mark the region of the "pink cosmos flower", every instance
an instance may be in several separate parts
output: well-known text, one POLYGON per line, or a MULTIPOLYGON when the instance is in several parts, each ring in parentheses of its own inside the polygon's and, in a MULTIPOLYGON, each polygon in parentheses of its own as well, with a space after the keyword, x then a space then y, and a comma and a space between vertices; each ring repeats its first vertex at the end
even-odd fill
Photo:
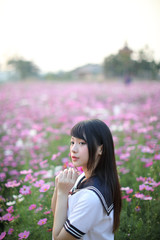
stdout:
POLYGON ((126 198, 127 203, 128 202, 131 202, 131 198, 126 198))
POLYGON ((6 183, 5 184, 6 187, 8 188, 12 187, 10 188, 16 187, 20 185, 20 182, 18 182, 15 180, 11 181, 10 181, 6 183))
POLYGON ((7 209, 6 209, 8 213, 10 213, 14 212, 13 206, 11 206, 7 209))
POLYGON ((20 171, 20 174, 25 174, 23 175, 28 174, 29 174, 33 172, 32 169, 28 169, 30 170, 24 170, 20 171))
POLYGON ((6 173, 2 172, 1 174, 0 172, 0 181, 2 181, 3 182, 6 177, 6 173))
POLYGON ((10 222, 13 220, 14 220, 14 216, 12 216, 7 220, 10 222))
POLYGON ((152 197, 148 195, 144 196, 143 200, 152 200, 152 197))
POLYGON ((11 235, 13 233, 14 229, 12 228, 11 227, 8 231, 8 235, 11 235))
POLYGON ((68 146, 58 146, 58 150, 62 152, 66 151, 68 148, 68 146))
POLYGON ((121 187, 121 191, 126 191, 126 194, 129 194, 133 192, 133 189, 132 189, 128 187, 121 187))
POLYGON ((130 157, 130 153, 124 153, 120 155, 120 159, 123 160, 125 160, 129 158, 130 157))
POLYGON ((149 122, 153 122, 158 120, 158 117, 156 116, 152 116, 149 118, 149 122))
POLYGON ((150 147, 146 146, 143 146, 141 150, 142 153, 154 153, 154 149, 153 151, 150 147))
POLYGON ((38 178, 34 178, 31 174, 27 174, 24 179, 24 183, 25 182, 29 181, 31 183, 36 181, 37 179, 38 178))
POLYGON ((3 220, 5 221, 10 219, 11 217, 11 215, 12 214, 8 213, 3 216, 2 217, 3 220))
POLYGON ((47 172, 46 170, 40 170, 42 171, 35 172, 34 175, 36 177, 40 175, 44 175, 48 173, 47 172))
POLYGON ((59 151, 57 154, 53 154, 51 160, 54 161, 55 159, 61 155, 61 153, 59 151))
POLYGON ((154 188, 159 186, 160 184, 160 182, 156 183, 155 182, 153 186, 154 188))
POLYGON ((38 223, 36 224, 41 225, 42 225, 46 224, 47 220, 47 218, 43 218, 45 219, 40 219, 38 223))
POLYGON ((41 168, 45 168, 48 167, 48 160, 45 160, 39 163, 39 164, 41 168))
POLYGON ((138 193, 137 192, 134 196, 137 198, 142 199, 144 198, 144 194, 138 193))
POLYGON ((126 199, 127 202, 131 202, 131 198, 129 198, 129 195, 124 195, 126 196, 122 196, 122 199, 126 199))
POLYGON ((119 166, 124 164, 124 162, 122 161, 116 161, 116 165, 119 166))
POLYGON ((160 160, 160 154, 156 154, 154 157, 155 160, 160 160))
POLYGON ((121 188, 122 191, 126 191, 130 189, 129 187, 121 187, 121 188))
POLYGON ((19 239, 27 239, 30 233, 29 231, 25 231, 23 232, 19 234, 18 233, 19 239))
POLYGON ((149 191, 153 191, 155 190, 151 187, 147 185, 143 184, 141 185, 139 185, 139 189, 140 191, 145 190, 149 191))
POLYGON ((36 187, 40 187, 45 183, 44 180, 38 180, 40 181, 36 181, 33 185, 36 187))
POLYGON ((0 240, 1 240, 6 236, 6 232, 2 232, 0 236, 0 240))
POLYGON ((5 202, 5 198, 3 198, 0 194, 0 200, 5 202))
POLYGON ((135 179, 138 181, 142 181, 143 182, 147 179, 145 177, 139 176, 141 177, 135 179))
POLYGON ((19 193, 23 194, 21 195, 26 195, 31 194, 31 191, 29 186, 24 185, 22 188, 21 187, 19 193))
POLYGON ((49 190, 50 186, 51 185, 45 184, 38 190, 41 192, 45 192, 49 190))
POLYGON ((130 189, 126 191, 126 194, 129 194, 133 192, 133 189, 130 189))
POLYGON ((122 168, 118 170, 124 174, 128 173, 129 171, 130 173, 130 170, 123 167, 124 168, 122 168))
POLYGON ((42 210, 44 208, 40 207, 36 209, 35 210, 36 213, 42 210))
POLYGON ((32 210, 36 208, 36 204, 33 204, 29 206, 29 210, 32 210))
POLYGON ((124 195, 126 196, 122 196, 122 199, 126 199, 129 198, 129 195, 124 195))
POLYGON ((46 215, 51 213, 51 211, 47 211, 43 213, 46 214, 46 215))
POLYGON ((149 162, 144 165, 145 168, 149 167, 153 165, 153 162, 149 162))
POLYGON ((141 191, 145 189, 146 189, 146 185, 144 184, 140 185, 139 186, 139 190, 141 191))

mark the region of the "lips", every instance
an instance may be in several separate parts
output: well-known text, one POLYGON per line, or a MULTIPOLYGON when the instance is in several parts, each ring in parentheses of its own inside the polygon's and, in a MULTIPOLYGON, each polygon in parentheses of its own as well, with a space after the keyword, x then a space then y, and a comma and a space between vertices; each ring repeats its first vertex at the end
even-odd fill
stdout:
POLYGON ((74 161, 78 160, 78 157, 72 156, 72 160, 74 161))

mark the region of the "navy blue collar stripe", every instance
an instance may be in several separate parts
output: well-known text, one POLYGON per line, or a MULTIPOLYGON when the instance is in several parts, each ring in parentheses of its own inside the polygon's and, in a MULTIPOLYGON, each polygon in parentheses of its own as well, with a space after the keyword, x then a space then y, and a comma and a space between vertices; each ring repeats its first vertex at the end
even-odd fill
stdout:
POLYGON ((101 201, 108 215, 109 215, 109 214, 113 208, 113 204, 110 205, 110 207, 108 207, 106 202, 103 196, 100 191, 96 188, 92 186, 90 186, 83 189, 88 189, 93 191, 97 194, 101 201))
POLYGON ((73 190, 72 188, 72 194, 76 193, 77 190, 86 189, 94 191, 100 199, 103 206, 108 216, 114 207, 111 190, 110 189, 108 186, 109 185, 103 184, 105 183, 101 181, 99 177, 95 175, 88 179, 84 181, 82 181, 85 177, 83 174, 81 178, 78 182, 74 188, 73 190))

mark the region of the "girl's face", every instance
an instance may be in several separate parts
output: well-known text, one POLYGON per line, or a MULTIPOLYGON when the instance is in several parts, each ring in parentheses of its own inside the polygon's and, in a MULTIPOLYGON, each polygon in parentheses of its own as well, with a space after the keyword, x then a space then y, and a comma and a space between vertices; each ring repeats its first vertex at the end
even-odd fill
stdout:
POLYGON ((76 167, 81 167, 84 169, 82 170, 87 169, 87 165, 89 157, 88 145, 87 144, 83 139, 80 139, 72 136, 71 138, 70 151, 72 162, 75 168, 76 167))

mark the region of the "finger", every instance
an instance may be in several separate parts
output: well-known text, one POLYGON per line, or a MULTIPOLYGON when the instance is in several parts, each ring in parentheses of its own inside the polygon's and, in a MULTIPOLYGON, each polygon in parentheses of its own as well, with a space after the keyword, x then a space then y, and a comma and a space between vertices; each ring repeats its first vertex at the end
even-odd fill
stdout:
POLYGON ((72 168, 72 178, 74 176, 75 170, 76 169, 72 168))
POLYGON ((58 176, 56 176, 55 181, 55 186, 57 186, 58 182, 58 176))
POLYGON ((72 170, 73 169, 69 168, 67 178, 72 179, 72 170))
POLYGON ((79 175, 78 175, 77 171, 74 171, 72 175, 72 177, 75 181, 77 179, 79 175))
POLYGON ((62 171, 61 171, 57 174, 56 178, 58 179, 59 177, 62 173, 62 171))
POLYGON ((63 172, 63 177, 66 178, 68 173, 68 169, 65 169, 63 172))

